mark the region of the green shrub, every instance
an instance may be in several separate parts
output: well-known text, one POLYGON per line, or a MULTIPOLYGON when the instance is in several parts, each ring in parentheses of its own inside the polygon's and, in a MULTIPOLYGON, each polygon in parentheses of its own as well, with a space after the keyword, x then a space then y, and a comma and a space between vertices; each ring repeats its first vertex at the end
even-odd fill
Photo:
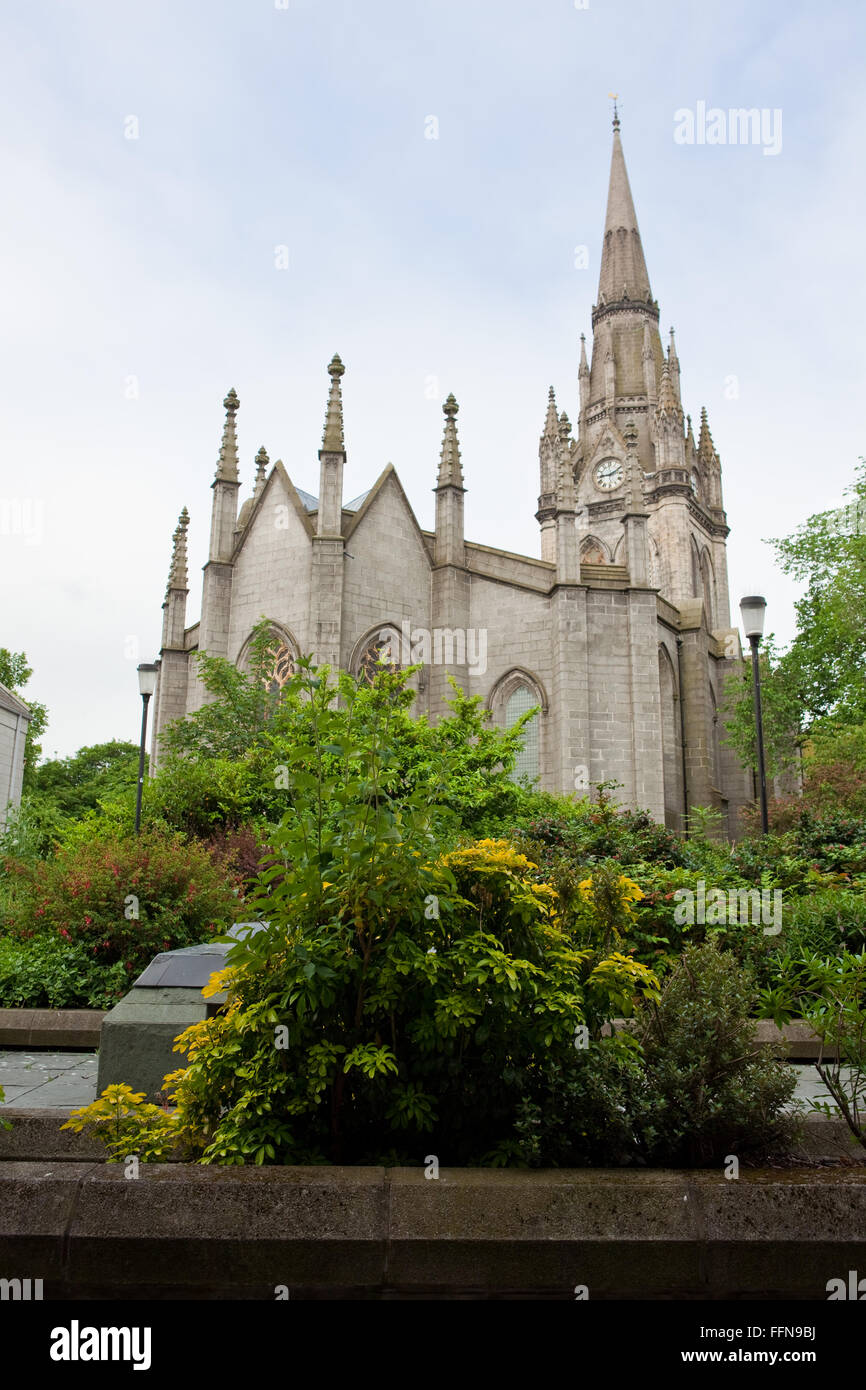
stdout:
POLYGON ((835 1107, 845 1120, 854 1139, 866 1149, 866 949, 856 954, 846 951, 828 958, 806 953, 784 960, 772 990, 765 992, 764 1001, 767 1012, 780 1026, 794 1016, 804 1019, 822 1041, 816 1069, 826 1089, 826 1098, 812 1102, 814 1108, 831 1116, 835 1107))
POLYGON ((138 837, 110 838, 61 849, 54 857, 42 863, 13 866, 18 888, 6 922, 6 933, 23 940, 36 934, 84 946, 99 966, 122 962, 129 978, 138 974, 158 951, 195 944, 227 928, 235 918, 238 904, 235 887, 201 846, 153 830, 138 837))
MULTIPOLYGON (((575 1030, 592 1027, 658 988, 652 973, 604 943, 605 924, 599 915, 597 940, 576 944, 560 921, 555 890, 537 882, 533 866, 507 842, 485 841, 444 851, 435 831, 436 811, 421 788, 396 796, 393 726, 401 717, 399 705, 383 699, 369 725, 354 719, 353 692, 342 709, 307 664, 302 664, 312 712, 314 746, 342 760, 328 775, 293 773, 292 810, 272 837, 275 866, 263 872, 253 906, 269 926, 230 953, 228 970, 213 979, 209 990, 228 989, 226 1010, 184 1034, 190 1065, 166 1082, 178 1105, 175 1138, 207 1162, 376 1162, 389 1155, 416 1163, 433 1151, 443 1163, 512 1162, 527 1079, 560 1060, 567 1065, 575 1050, 575 1030)), ((143 1117, 143 1150, 153 1141, 151 1117, 143 1117)))
POLYGON ((107 967, 96 962, 91 952, 82 944, 60 941, 41 934, 24 941, 0 936, 0 1008, 79 1008, 110 1009, 128 989, 128 976, 122 962, 107 967))
POLYGON ((782 1059, 783 1051, 755 1043, 753 1020, 760 998, 753 979, 732 954, 720 951, 714 943, 687 947, 678 965, 664 983, 659 1005, 640 1007, 632 1028, 643 1050, 644 1075, 641 1094, 632 1104, 639 1143, 648 1163, 693 1166, 719 1165, 728 1154, 761 1158, 790 1149, 797 1129, 796 1117, 784 1108, 790 1104, 796 1085, 795 1070, 782 1059))

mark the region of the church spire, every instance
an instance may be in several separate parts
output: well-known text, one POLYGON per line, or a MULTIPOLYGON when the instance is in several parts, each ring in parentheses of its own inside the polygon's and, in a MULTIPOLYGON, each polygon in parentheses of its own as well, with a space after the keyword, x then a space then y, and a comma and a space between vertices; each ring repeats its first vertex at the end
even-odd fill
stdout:
POLYGON ((652 294, 622 148, 619 117, 615 114, 613 128, 613 145, 598 292, 598 307, 622 300, 652 302, 652 294))
POLYGON ((445 423, 437 483, 437 488, 452 485, 463 488, 463 477, 456 423, 456 417, 460 406, 451 392, 443 405, 443 412, 445 416, 445 423))

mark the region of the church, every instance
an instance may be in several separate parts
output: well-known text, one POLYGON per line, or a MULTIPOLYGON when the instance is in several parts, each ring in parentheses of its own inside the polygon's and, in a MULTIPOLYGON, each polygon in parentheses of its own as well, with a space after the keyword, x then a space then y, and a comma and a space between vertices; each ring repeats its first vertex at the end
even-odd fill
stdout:
POLYGON ((366 679, 379 665, 422 664, 411 680, 415 711, 435 718, 446 711, 451 676, 467 694, 480 696, 494 723, 505 727, 533 708, 515 773, 550 791, 583 795, 601 781, 617 782, 616 799, 678 830, 695 805, 719 810, 724 833, 735 835, 739 809, 752 798, 752 780, 723 738, 724 683, 743 671, 738 631, 731 627, 720 459, 703 409, 697 439, 682 404, 680 366, 672 330, 664 348, 625 165, 619 119, 615 112, 607 209, 589 358, 582 334, 574 428, 551 387, 539 445, 539 556, 518 556, 464 535, 464 480, 454 396, 447 397, 435 495, 435 530, 422 530, 393 465, 387 467, 364 494, 344 501, 343 473, 346 456, 339 356, 332 359, 316 498, 295 486, 282 463, 259 449, 251 494, 239 507, 238 396, 230 389, 212 494, 209 558, 204 568, 199 621, 187 625, 187 508, 176 528, 163 616, 159 674, 154 707, 153 764, 159 763, 159 735, 168 723, 199 708, 207 695, 197 676, 196 653, 224 656, 243 669, 253 627, 264 615, 275 638, 274 683, 284 683, 301 653, 366 679))

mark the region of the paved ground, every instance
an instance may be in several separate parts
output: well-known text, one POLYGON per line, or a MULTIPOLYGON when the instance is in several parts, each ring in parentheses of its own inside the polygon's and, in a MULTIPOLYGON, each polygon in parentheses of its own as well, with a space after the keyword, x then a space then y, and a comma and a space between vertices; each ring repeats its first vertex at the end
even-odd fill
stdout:
MULTIPOLYGON (((80 1052, 52 1052, 13 1050, 0 1050, 0 1085, 5 1093, 5 1105, 32 1108, 73 1108, 86 1105, 96 1098, 97 1054, 80 1052)), ((823 1099, 825 1090, 813 1067, 805 1064, 794 1064, 799 1077, 794 1099, 804 1100, 823 1099)))
POLYGON ((82 1052, 55 1052, 8 1050, 0 1052, 0 1084, 5 1094, 5 1105, 30 1108, 73 1108, 89 1104, 96 1096, 97 1070, 97 1054, 82 1052))

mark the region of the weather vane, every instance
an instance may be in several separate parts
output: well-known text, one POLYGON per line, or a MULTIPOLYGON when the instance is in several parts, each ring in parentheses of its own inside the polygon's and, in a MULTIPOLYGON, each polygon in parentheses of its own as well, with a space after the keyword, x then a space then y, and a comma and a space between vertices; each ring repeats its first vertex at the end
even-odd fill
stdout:
POLYGON ((608 94, 609 98, 613 100, 614 104, 613 115, 613 126, 615 130, 619 129, 619 120, 617 104, 619 94, 610 92, 608 94))

